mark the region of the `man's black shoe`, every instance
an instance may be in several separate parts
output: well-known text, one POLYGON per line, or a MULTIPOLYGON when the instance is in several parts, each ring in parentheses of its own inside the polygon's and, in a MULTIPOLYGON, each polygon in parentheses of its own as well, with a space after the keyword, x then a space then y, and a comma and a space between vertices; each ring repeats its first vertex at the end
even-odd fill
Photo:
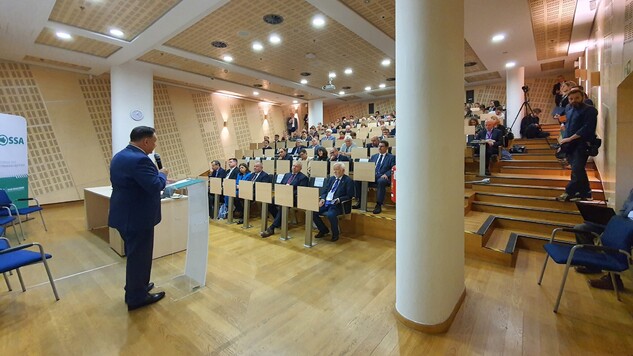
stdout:
POLYGON ((260 235, 262 238, 266 238, 274 234, 274 229, 273 227, 269 227, 269 228, 265 230, 266 231, 260 233, 260 235))
POLYGON ((373 214, 380 214, 382 210, 381 209, 381 205, 376 205, 373 211, 373 214))
POLYGON ((574 268, 577 273, 586 274, 592 274, 601 273, 602 271, 601 269, 597 268, 588 267, 584 266, 578 266, 574 268))
POLYGON ((155 286, 153 282, 150 282, 147 286, 146 290, 147 292, 151 291, 154 287, 155 286))
POLYGON ((335 242, 339 240, 339 236, 338 235, 334 236, 334 234, 331 239, 332 242, 335 242))
POLYGON ((361 205, 360 203, 357 203, 352 205, 352 209, 358 209, 362 206, 361 205))
POLYGON ((153 293, 148 293, 144 300, 141 303, 137 304, 128 304, 128 311, 131 311, 157 302, 164 298, 165 294, 164 290, 163 292, 153 293))
POLYGON ((325 233, 319 232, 315 235, 315 238, 322 238, 327 235, 329 234, 329 230, 328 232, 323 232, 325 233))

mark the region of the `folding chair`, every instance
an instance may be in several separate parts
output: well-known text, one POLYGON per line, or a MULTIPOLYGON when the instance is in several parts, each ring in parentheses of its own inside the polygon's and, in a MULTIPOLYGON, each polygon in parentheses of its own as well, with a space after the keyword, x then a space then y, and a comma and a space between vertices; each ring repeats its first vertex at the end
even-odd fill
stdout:
MULTIPOLYGON (((24 216, 28 219, 28 215, 33 213, 38 212, 42 221, 45 231, 47 231, 47 229, 42 213, 43 208, 40 206, 39 201, 35 198, 25 198, 17 199, 17 201, 35 201, 36 205, 30 205, 24 208, 18 208, 13 202, 8 195, 4 189, 0 189, 0 207, 8 207, 11 214, 17 216, 17 217, 24 216)), ((20 225, 22 231, 21 219, 17 219, 20 225)), ((0 212, 0 215, 5 214, 6 216, 6 212, 0 212)), ((24 235, 23 230, 22 233, 24 235)))

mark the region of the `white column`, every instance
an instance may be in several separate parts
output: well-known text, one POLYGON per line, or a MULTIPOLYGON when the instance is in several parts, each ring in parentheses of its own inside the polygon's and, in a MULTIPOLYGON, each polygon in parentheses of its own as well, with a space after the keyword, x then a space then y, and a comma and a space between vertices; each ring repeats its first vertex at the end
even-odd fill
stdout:
POLYGON ((322 98, 317 100, 310 100, 308 104, 308 122, 309 126, 316 126, 318 122, 323 123, 323 102, 322 98))
POLYGON ((154 127, 153 79, 153 71, 138 63, 128 62, 111 68, 111 103, 112 125, 112 154, 114 155, 127 146, 130 140, 129 136, 132 129, 138 126, 145 126, 154 127), (142 116, 140 120, 133 120, 134 115, 137 119, 142 116), (137 111, 133 116, 132 111, 137 111), (141 115, 137 114, 139 110, 141 115))
POLYGON ((518 113, 518 117, 512 128, 512 131, 517 139, 520 137, 520 126, 521 120, 525 115, 525 111, 524 107, 519 114, 519 110, 524 102, 524 93, 522 89, 524 85, 524 67, 517 67, 513 68, 507 69, 506 74, 506 121, 506 125, 508 128, 513 124, 514 120, 518 113))
POLYGON ((449 321, 452 312, 458 308, 465 289, 464 278, 464 222, 463 209, 464 175, 464 137, 462 120, 442 120, 441 117, 463 117, 463 86, 464 0, 397 0, 396 5, 396 109, 398 114, 396 248, 396 310, 400 318, 422 330, 431 331, 449 321), (422 115, 420 103, 434 103, 426 106, 422 115))

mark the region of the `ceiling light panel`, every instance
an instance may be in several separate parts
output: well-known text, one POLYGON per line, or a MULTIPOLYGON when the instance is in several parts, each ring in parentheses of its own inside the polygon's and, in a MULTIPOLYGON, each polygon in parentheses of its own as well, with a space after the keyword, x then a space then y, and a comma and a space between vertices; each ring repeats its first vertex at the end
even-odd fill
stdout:
POLYGON ((121 48, 122 47, 99 41, 76 35, 72 36, 72 40, 67 40, 61 39, 56 35, 56 31, 49 28, 44 28, 35 41, 35 43, 60 48, 67 50, 88 54, 104 58, 108 57, 121 48))
POLYGON ((387 57, 384 53, 336 21, 331 21, 326 17, 327 31, 316 31, 312 25, 312 18, 321 12, 308 2, 304 1, 292 2, 292 6, 288 6, 288 0, 268 0, 259 2, 255 8, 250 1, 231 1, 167 41, 164 45, 211 58, 221 60, 226 50, 218 49, 211 46, 209 37, 202 34, 213 33, 212 40, 221 40, 228 43, 231 54, 241 67, 262 72, 296 83, 301 79, 298 73, 307 72, 312 74, 309 78, 310 85, 319 88, 328 82, 328 73, 335 70, 338 76, 335 82, 337 86, 350 86, 361 90, 368 83, 378 83, 385 78, 395 76, 395 62, 388 67, 380 67, 380 62, 387 57), (241 37, 237 34, 242 30, 252 34, 260 34, 265 48, 261 53, 254 52, 252 48, 253 37, 241 37), (273 13, 283 16, 284 22, 280 25, 271 25, 262 21, 262 15, 273 13), (281 36, 282 42, 272 48, 268 43, 268 35, 275 33, 281 36), (347 67, 353 68, 353 75, 347 76, 342 74, 347 67), (315 53, 315 59, 305 58, 307 53, 315 53), (346 58, 341 58, 341 54, 346 54, 346 58))

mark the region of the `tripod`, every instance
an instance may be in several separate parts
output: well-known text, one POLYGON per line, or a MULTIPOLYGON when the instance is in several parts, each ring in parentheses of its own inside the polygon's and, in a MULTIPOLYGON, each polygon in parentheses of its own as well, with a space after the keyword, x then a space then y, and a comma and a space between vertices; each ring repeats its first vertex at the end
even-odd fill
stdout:
POLYGON ((534 114, 534 112, 529 102, 530 102, 529 95, 527 90, 524 90, 524 101, 521 105, 510 127, 511 131, 518 118, 524 108, 524 107, 528 109, 528 114, 534 114))

